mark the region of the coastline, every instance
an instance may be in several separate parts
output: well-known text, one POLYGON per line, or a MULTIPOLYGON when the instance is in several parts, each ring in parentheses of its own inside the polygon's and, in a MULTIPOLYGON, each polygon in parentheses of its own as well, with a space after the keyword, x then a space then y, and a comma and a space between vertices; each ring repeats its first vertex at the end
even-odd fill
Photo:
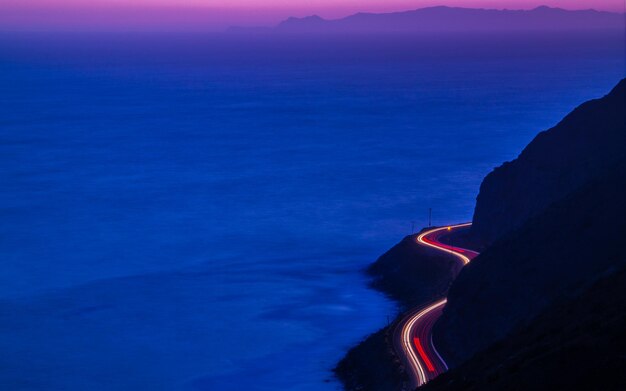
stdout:
MULTIPOLYGON (((395 331, 405 318, 434 300, 445 296, 449 288, 463 266, 451 256, 435 249, 418 244, 417 237, 427 231, 425 227, 418 233, 407 236, 371 264, 366 273, 371 279, 371 288, 383 293, 399 304, 400 311, 389 325, 371 334, 347 352, 333 370, 336 376, 348 391, 374 389, 383 391, 390 390, 410 390, 414 388, 403 357, 398 355, 394 346, 395 331)), ((469 247, 471 241, 465 229, 445 235, 446 240, 462 242, 469 247)), ((479 247, 472 244, 473 249, 479 247)))
MULTIPOLYGON (((623 363, 626 340, 623 333, 626 318, 619 309, 625 305, 623 292, 625 265, 620 245, 625 227, 623 195, 626 191, 626 164, 622 148, 625 136, 623 108, 626 101, 626 79, 622 79, 607 95, 581 104, 555 126, 538 134, 516 159, 497 168, 484 179, 477 199, 472 228, 467 235, 449 238, 438 246, 444 250, 459 246, 479 251, 483 254, 462 273, 450 290, 445 311, 435 326, 437 346, 453 369, 430 382, 437 373, 424 376, 423 362, 433 371, 427 356, 422 353, 422 363, 415 361, 427 389, 447 390, 454 389, 580 389, 583 384, 598 389, 625 389, 626 377, 617 363, 623 363)), ((413 236, 405 239, 377 260, 369 271, 376 271, 373 287, 385 292, 409 308, 420 303, 419 295, 410 295, 412 289, 422 289, 421 294, 437 292, 437 280, 423 271, 437 264, 433 255, 420 251, 413 236)), ((347 390, 413 389, 416 384, 408 384, 399 376, 387 380, 367 371, 381 356, 366 357, 367 346, 378 342, 378 351, 389 351, 389 334, 392 327, 381 331, 387 338, 372 336, 349 352, 335 370, 347 390)), ((385 365, 396 365, 396 373, 407 373, 396 357, 385 365)), ((419 340, 424 334, 433 339, 429 331, 417 338, 416 347, 421 353, 419 340)), ((449 288, 456 275, 448 276, 449 288)))

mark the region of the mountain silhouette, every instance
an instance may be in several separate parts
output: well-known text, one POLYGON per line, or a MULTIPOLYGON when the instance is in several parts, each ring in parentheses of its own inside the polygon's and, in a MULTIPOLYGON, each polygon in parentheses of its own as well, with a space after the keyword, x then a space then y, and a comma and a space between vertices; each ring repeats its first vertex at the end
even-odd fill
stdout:
MULTIPOLYGON (((279 33, 325 33, 394 32, 497 31, 557 31, 580 30, 611 30, 624 28, 624 14, 592 10, 567 10, 542 6, 529 10, 511 10, 477 9, 456 7, 436 6, 407 11, 386 13, 359 13, 339 19, 324 19, 317 15, 300 18, 290 17, 273 28, 269 28, 264 31, 279 33)), ((235 28, 230 31, 239 31, 248 30, 247 28, 235 28)), ((260 31, 257 27, 249 31, 260 31)))

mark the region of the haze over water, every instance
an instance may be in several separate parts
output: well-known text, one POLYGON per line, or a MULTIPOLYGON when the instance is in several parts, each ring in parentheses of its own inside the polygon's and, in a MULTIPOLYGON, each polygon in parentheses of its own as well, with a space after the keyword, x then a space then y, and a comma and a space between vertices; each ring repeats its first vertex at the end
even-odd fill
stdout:
POLYGON ((581 102, 604 94, 624 75, 623 36, 472 36, 279 38, 212 35, 153 35, 95 34, 77 38, 70 35, 4 34, 0 39, 0 182, 0 330, 0 389, 333 390, 340 388, 329 371, 351 345, 383 325, 396 306, 368 287, 362 270, 412 229, 426 225, 427 209, 432 206, 435 225, 470 220, 481 179, 495 166, 514 158, 539 131, 550 127, 581 102))

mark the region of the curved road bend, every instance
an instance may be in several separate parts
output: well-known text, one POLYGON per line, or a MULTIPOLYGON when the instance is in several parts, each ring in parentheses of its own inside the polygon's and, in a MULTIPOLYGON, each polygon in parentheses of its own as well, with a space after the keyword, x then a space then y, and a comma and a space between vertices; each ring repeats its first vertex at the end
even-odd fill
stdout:
MULTIPOLYGON (((433 345, 432 336, 432 328, 441 315, 447 299, 441 298, 409 313, 399 323, 394 332, 394 341, 396 348, 405 358, 411 383, 411 390, 433 379, 448 369, 446 364, 433 345)), ((472 223, 465 223, 451 226, 432 229, 422 233, 417 238, 417 242, 421 245, 431 247, 455 256, 464 266, 479 254, 474 251, 440 243, 438 239, 449 232, 469 227, 472 223)))

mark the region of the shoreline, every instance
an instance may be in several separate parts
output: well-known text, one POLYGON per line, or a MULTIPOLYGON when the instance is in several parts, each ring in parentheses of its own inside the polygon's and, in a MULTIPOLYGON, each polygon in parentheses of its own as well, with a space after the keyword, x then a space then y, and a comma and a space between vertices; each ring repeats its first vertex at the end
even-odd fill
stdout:
MULTIPOLYGON (((435 300, 445 296, 449 287, 460 271, 459 263, 448 254, 436 249, 429 248, 418 243, 418 237, 428 231, 428 227, 415 234, 407 236, 380 257, 366 270, 366 274, 371 280, 370 287, 386 295, 398 304, 399 312, 388 325, 374 332, 349 350, 332 371, 347 391, 369 389, 384 390, 413 390, 412 380, 408 373, 405 358, 398 355, 395 340, 396 330, 403 320, 435 300)), ((466 236, 467 228, 441 236, 443 238, 458 237, 459 242, 466 244, 471 242, 466 236)))

